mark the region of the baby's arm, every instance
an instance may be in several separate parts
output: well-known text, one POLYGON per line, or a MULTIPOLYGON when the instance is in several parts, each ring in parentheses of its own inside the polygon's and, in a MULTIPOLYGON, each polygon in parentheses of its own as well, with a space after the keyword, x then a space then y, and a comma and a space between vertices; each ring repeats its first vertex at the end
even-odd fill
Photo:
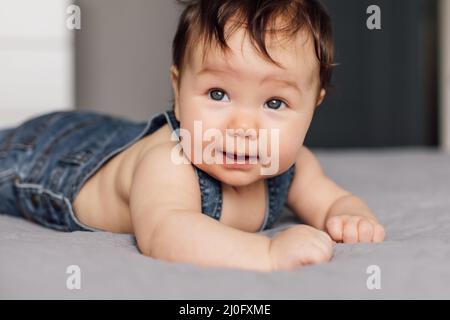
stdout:
POLYGON ((288 197, 287 204, 300 219, 309 224, 321 230, 326 230, 335 241, 341 241, 350 243, 359 242, 381 242, 384 238, 384 229, 370 209, 362 200, 343 189, 325 175, 321 167, 319 162, 312 152, 303 146, 296 160, 296 173, 291 186, 288 197))
POLYGON ((288 270, 310 264, 327 262, 332 256, 332 241, 326 233, 307 226, 295 226, 278 233, 272 240, 260 234, 245 232, 228 226, 201 213, 200 192, 196 175, 191 165, 175 165, 170 158, 171 144, 158 147, 142 157, 133 175, 130 197, 130 206, 134 231, 140 249, 143 254, 159 259, 174 262, 189 263, 201 266, 222 267, 261 271, 288 270))
POLYGON ((155 258, 173 262, 190 263, 202 266, 209 266, 268 271, 272 269, 269 251, 270 245, 270 239, 262 235, 245 232, 227 226, 201 213, 200 194, 197 177, 191 165, 182 164, 177 166, 171 159, 173 144, 159 145, 142 157, 134 172, 130 194, 130 205, 132 222, 139 249, 144 254, 155 258))

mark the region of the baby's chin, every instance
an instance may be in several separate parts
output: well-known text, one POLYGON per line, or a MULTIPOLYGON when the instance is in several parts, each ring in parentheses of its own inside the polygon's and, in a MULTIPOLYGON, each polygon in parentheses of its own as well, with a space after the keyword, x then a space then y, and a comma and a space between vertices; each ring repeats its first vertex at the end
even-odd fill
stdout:
POLYGON ((250 168, 240 169, 230 168, 219 164, 209 165, 204 165, 196 165, 197 167, 224 184, 235 187, 243 187, 249 185, 258 181, 262 179, 266 179, 271 176, 261 175, 261 168, 259 165, 255 165, 250 168))

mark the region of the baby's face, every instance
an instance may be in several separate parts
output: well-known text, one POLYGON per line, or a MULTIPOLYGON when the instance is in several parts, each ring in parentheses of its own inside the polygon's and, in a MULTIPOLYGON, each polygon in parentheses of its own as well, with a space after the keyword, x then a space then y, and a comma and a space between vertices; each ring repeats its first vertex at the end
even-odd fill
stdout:
POLYGON ((215 178, 229 185, 236 186, 244 186, 261 179, 276 175, 288 169, 295 161, 311 122, 315 108, 323 99, 325 91, 320 89, 319 66, 315 53, 312 40, 306 32, 299 32, 295 40, 279 42, 275 39, 267 42, 269 53, 273 59, 281 64, 282 69, 264 58, 255 51, 243 29, 239 29, 227 41, 233 53, 227 55, 213 46, 202 63, 202 48, 195 47, 180 79, 176 69, 172 67, 172 83, 175 94, 175 111, 182 128, 190 134, 190 139, 183 139, 183 148, 186 155, 192 163, 215 178), (272 164, 264 163, 263 158, 247 158, 247 165, 228 165, 223 152, 252 156, 257 154, 268 156, 272 164), (203 154, 212 154, 223 160, 210 164, 194 159, 195 139, 199 139, 203 154), (221 133, 222 139, 207 140, 203 135, 208 130, 221 133), (196 130, 194 121, 199 121, 196 130), (181 81, 178 92, 177 81, 181 81), (266 173, 262 174, 264 167, 266 173))

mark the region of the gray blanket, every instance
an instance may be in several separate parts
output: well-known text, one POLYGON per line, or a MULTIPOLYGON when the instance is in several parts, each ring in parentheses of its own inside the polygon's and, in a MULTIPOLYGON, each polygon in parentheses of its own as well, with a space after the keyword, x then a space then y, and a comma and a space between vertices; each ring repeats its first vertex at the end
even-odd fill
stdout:
MULTIPOLYGON (((431 149, 384 149, 380 150, 335 151, 314 150, 328 175, 339 184, 365 200, 386 227, 386 241, 381 244, 337 244, 331 263, 305 267, 289 272, 264 273, 218 268, 202 268, 187 264, 179 264, 156 260, 139 254, 132 236, 105 232, 93 233, 63 233, 46 229, 39 226, 16 218, 0 215, 0 298, 31 298, 44 299, 48 298, 77 299, 81 298, 168 299, 278 299, 349 298, 353 299, 428 298, 450 298, 450 155, 431 149), (67 288, 66 283, 71 274, 65 273, 70 265, 80 266, 80 290, 67 288)), ((275 228, 262 233, 271 236, 288 226, 299 222, 287 210, 275 228)))

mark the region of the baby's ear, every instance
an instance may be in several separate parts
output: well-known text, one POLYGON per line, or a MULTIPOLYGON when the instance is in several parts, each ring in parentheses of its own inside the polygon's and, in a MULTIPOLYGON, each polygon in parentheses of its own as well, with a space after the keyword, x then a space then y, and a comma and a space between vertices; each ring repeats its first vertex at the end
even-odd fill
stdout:
POLYGON ((316 107, 319 107, 323 101, 326 95, 326 90, 322 88, 320 91, 319 95, 317 99, 316 107))
POLYGON ((178 81, 180 80, 179 77, 179 73, 178 68, 174 65, 173 64, 170 68, 170 74, 173 92, 174 98, 174 110, 177 120, 179 120, 178 100, 179 94, 179 85, 178 81))
POLYGON ((174 65, 173 64, 170 68, 170 76, 173 88, 174 87, 176 87, 178 83, 179 79, 179 73, 178 68, 174 65))
POLYGON ((170 70, 172 78, 175 77, 177 78, 178 76, 178 67, 177 69, 176 65, 171 65, 170 70))

